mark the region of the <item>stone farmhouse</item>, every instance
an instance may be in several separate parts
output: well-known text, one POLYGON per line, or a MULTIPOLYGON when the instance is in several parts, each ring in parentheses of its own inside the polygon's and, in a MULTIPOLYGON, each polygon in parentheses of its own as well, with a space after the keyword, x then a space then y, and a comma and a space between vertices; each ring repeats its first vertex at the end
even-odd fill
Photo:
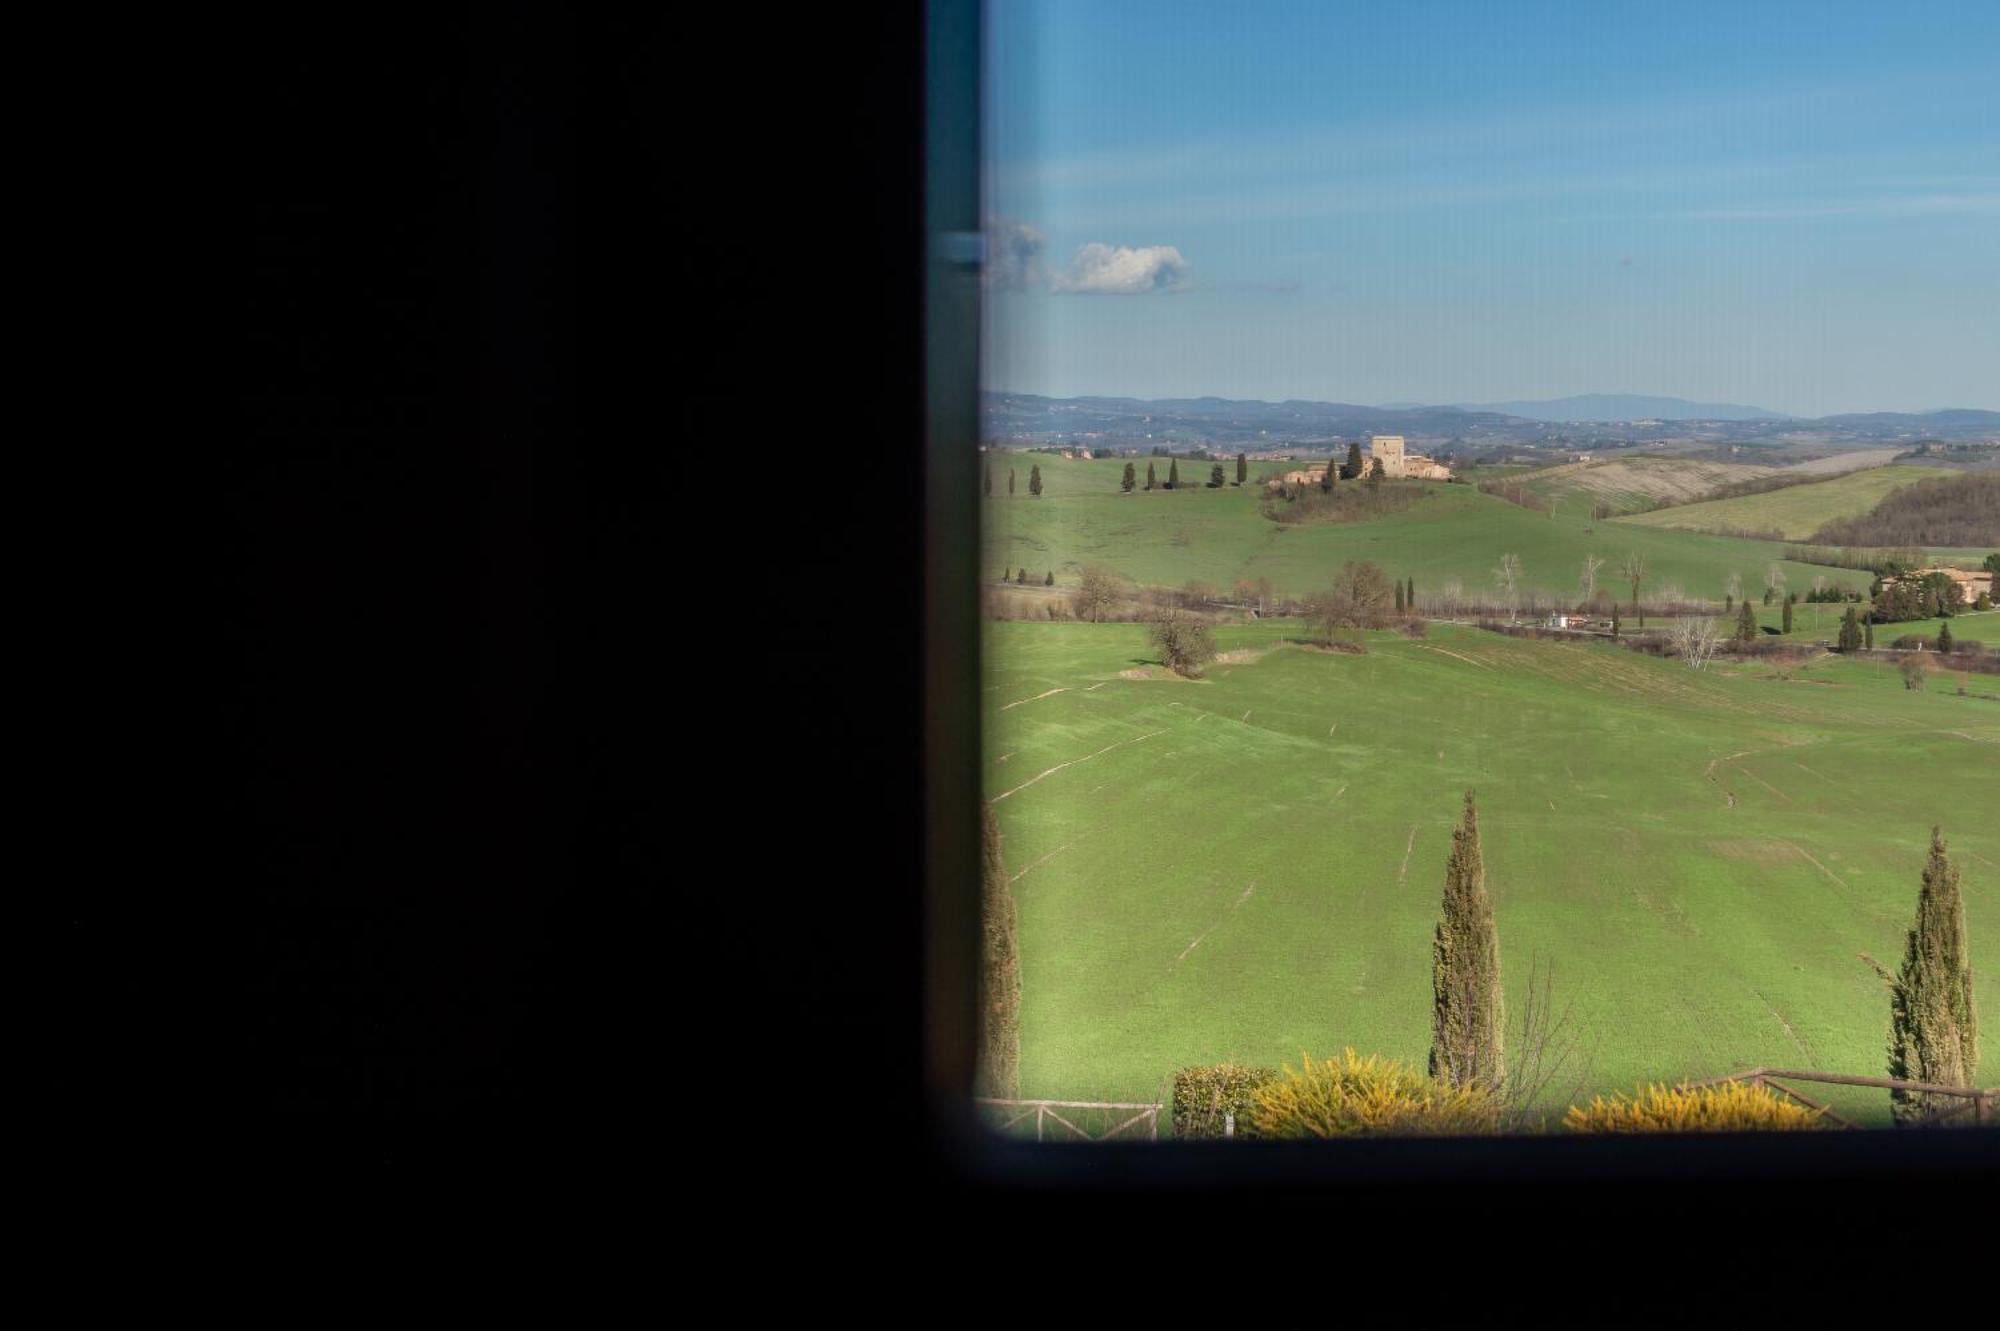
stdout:
MULTIPOLYGON (((1920 580, 1934 573, 1942 573, 1960 587, 1966 605, 1972 605, 1981 594, 1994 595, 1994 574, 1985 570, 1973 571, 1954 568, 1933 566, 1906 576, 1920 580)), ((1889 578, 1884 580, 1884 587, 1896 585, 1902 578, 1889 578)))
MULTIPOLYGON (((1376 459, 1382 461, 1384 474, 1388 477, 1446 481, 1452 478, 1452 469, 1426 455, 1406 452, 1404 436, 1377 435, 1372 437, 1364 453, 1364 474, 1376 459)), ((1320 484, 1324 479, 1329 463, 1315 463, 1301 469, 1286 473, 1268 486, 1320 484)), ((1332 464, 1344 464, 1344 458, 1337 452, 1332 464)))

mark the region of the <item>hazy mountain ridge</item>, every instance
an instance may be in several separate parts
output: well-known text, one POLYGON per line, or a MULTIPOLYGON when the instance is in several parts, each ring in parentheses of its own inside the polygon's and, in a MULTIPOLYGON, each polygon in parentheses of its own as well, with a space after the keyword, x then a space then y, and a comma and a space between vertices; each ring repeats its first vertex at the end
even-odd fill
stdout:
POLYGON ((1645 420, 1790 420, 1787 414, 1741 404, 1696 402, 1675 397, 1623 394, 1585 394, 1550 400, 1522 400, 1498 403, 1456 404, 1469 411, 1485 411, 1534 420, 1570 422, 1615 422, 1645 420))
MULTIPOLYGON (((1466 407, 1393 404, 1377 406, 1292 399, 1281 402, 1205 397, 1155 400, 1095 396, 1064 399, 989 391, 981 399, 982 435, 995 441, 1041 443, 1096 441, 1123 448, 1185 444, 1251 448, 1352 438, 1371 433, 1399 433, 1417 439, 1454 441, 1477 448, 1503 444, 1585 448, 1692 438, 1722 446, 1806 435, 1831 448, 1853 447, 1924 438, 1951 440, 2000 438, 2000 412, 1956 408, 1930 413, 1868 413, 1805 420, 1768 413, 1752 417, 1637 415, 1625 421, 1548 419, 1466 407)), ((1684 400, 1587 395, 1569 402, 1644 404, 1649 407, 1684 400)), ((1683 403, 1688 409, 1719 409, 1723 404, 1683 403)))

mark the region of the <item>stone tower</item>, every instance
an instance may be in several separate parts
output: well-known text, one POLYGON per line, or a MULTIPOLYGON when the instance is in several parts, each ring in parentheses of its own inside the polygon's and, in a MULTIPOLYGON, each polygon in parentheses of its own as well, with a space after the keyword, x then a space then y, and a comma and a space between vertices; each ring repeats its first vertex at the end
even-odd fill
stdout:
POLYGON ((1370 445, 1371 459, 1381 459, 1385 476, 1393 478, 1404 477, 1406 473, 1404 446, 1404 436, 1372 435, 1370 445))

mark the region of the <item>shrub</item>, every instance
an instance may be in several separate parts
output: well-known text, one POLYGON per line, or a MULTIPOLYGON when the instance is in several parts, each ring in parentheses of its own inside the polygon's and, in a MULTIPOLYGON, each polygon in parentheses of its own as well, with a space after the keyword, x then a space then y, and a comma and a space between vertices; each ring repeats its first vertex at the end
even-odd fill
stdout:
POLYGON ((1428 633, 1427 621, 1420 619, 1412 619, 1402 622, 1399 630, 1404 638, 1419 639, 1427 637, 1428 633))
POLYGON ((1906 689, 1920 691, 1924 690, 1931 667, 1927 658, 1921 655, 1912 655, 1904 658, 1899 664, 1898 668, 1902 676, 1906 689))
POLYGON ((1255 1135, 1247 1122, 1250 1103, 1256 1089, 1277 1079, 1275 1070, 1228 1064, 1184 1068, 1174 1074, 1172 1097, 1173 1135, 1183 1138, 1223 1138, 1228 1114, 1235 1115, 1234 1136, 1255 1135))
POLYGON ((1732 1082, 1691 1089, 1649 1085, 1631 1097, 1620 1093, 1608 1101, 1599 1095, 1587 1106, 1571 1105, 1563 1121, 1566 1129, 1582 1133, 1709 1132, 1816 1129, 1824 1125, 1820 1113, 1786 1099, 1768 1089, 1732 1082))
POLYGON ((1151 641, 1165 665, 1177 673, 1191 677, 1197 674, 1202 666, 1216 655, 1216 648, 1208 624, 1189 612, 1169 607, 1151 627, 1151 641))
POLYGON ((1302 1071, 1285 1068, 1282 1077, 1256 1089, 1247 1119, 1256 1135, 1286 1138, 1319 1138, 1355 1135, 1486 1135, 1498 1132, 1500 1104, 1493 1092, 1477 1083, 1455 1089, 1443 1081, 1431 1079, 1402 1064, 1372 1056, 1362 1059, 1350 1048, 1338 1059, 1317 1063, 1306 1057, 1302 1071))

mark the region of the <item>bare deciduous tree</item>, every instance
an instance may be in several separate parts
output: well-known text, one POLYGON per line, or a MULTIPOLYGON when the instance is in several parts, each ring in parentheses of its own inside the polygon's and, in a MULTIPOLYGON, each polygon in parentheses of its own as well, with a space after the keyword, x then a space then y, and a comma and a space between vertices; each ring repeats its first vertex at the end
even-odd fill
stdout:
POLYGON ((1575 1103, 1583 1096, 1591 1076, 1595 1049, 1586 1049, 1576 1020, 1573 1000, 1556 1007, 1553 995, 1553 966, 1531 957, 1530 973, 1523 1000, 1517 1003, 1514 1032, 1510 1042, 1513 1052, 1500 1092, 1502 1124, 1512 1131, 1531 1131, 1535 1126, 1536 1111, 1539 1106, 1575 1103), (1552 1097, 1548 1091, 1560 1082, 1562 1089, 1552 1097))
POLYGON ((1511 614, 1516 606, 1516 587, 1520 574, 1521 566, 1518 554, 1509 553, 1502 556, 1499 566, 1493 571, 1496 582, 1498 582, 1506 596, 1511 614))
POLYGON ((1073 599, 1077 614, 1094 622, 1101 622, 1104 616, 1112 611, 1119 600, 1121 579, 1113 570, 1101 565, 1087 565, 1082 571, 1080 587, 1073 599))
POLYGON ((1782 567, 1775 561, 1768 565, 1765 572, 1764 581, 1767 591, 1766 604, 1773 597, 1782 593, 1786 583, 1786 574, 1782 567))
POLYGON ((1199 672, 1200 667, 1215 656, 1216 649, 1208 624, 1197 616, 1178 607, 1168 607, 1153 624, 1151 634, 1152 643, 1160 652, 1163 663, 1176 672, 1185 676, 1193 676, 1199 672))
POLYGON ((1693 669, 1701 670, 1713 656, 1720 642, 1716 619, 1704 617, 1683 617, 1675 621, 1670 636, 1670 642, 1676 654, 1693 669))
POLYGON ((1645 557, 1637 552, 1628 554, 1621 563, 1620 572, 1631 587, 1631 602, 1635 615, 1638 610, 1640 590, 1647 572, 1647 563, 1645 557))
POLYGON ((1372 561, 1349 561, 1343 565, 1332 586, 1312 598, 1310 613, 1321 625, 1325 640, 1331 643, 1341 629, 1379 628, 1388 622, 1392 590, 1384 572, 1372 561))
POLYGON ((1740 572, 1731 572, 1726 584, 1726 595, 1732 603, 1741 599, 1743 580, 1740 572))
POLYGON ((1605 561, 1594 554, 1585 554, 1579 585, 1583 601, 1587 602, 1595 596, 1597 572, 1605 561))

